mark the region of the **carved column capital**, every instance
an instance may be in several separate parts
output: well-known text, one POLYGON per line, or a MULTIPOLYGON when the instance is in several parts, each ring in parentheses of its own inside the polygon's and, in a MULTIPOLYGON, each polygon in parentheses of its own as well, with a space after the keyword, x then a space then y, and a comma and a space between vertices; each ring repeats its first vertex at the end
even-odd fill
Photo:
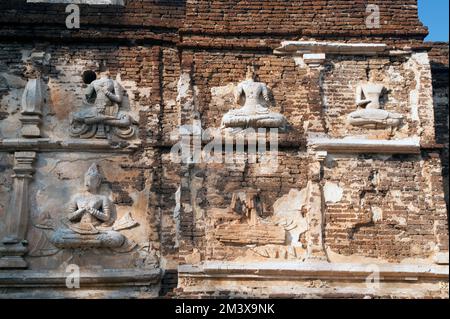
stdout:
POLYGON ((35 171, 33 165, 37 157, 36 152, 15 152, 15 164, 13 168, 14 172, 15 172, 16 176, 26 175, 30 175, 31 176, 35 171))
POLYGON ((307 53, 303 54, 303 62, 311 68, 318 68, 322 67, 326 60, 326 54, 324 53, 307 53))
POLYGON ((316 151, 315 156, 318 161, 322 163, 326 160, 328 156, 328 152, 326 151, 316 151))

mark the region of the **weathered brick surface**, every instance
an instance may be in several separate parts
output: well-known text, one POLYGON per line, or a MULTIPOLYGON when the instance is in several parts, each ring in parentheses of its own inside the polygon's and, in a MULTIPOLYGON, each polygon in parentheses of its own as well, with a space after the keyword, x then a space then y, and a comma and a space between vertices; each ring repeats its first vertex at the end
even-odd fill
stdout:
POLYGON ((292 1, 288 2, 282 0, 264 1, 252 0, 248 1, 234 0, 230 1, 222 0, 188 0, 186 8, 186 20, 182 30, 186 33, 245 34, 287 34, 324 36, 332 34, 337 35, 370 35, 383 34, 400 35, 408 37, 424 34, 425 30, 418 18, 415 0, 405 0, 392 2, 380 1, 370 2, 380 6, 381 20, 381 29, 368 30, 365 24, 367 1, 359 0, 350 2, 343 0, 339 1, 313 0, 292 1))
POLYGON ((372 1, 380 7, 381 28, 368 29, 365 22, 368 15, 366 1, 345 1, 307 0, 287 2, 283 0, 271 1, 242 1, 178 0, 174 1, 136 0, 127 2, 125 7, 109 6, 93 6, 81 5, 81 29, 74 32, 68 31, 65 27, 65 4, 27 4, 25 0, 9 0, 0 2, 0 22, 3 26, 0 35, 12 38, 22 37, 29 39, 44 38, 50 41, 56 39, 49 34, 57 34, 60 41, 74 40, 79 41, 120 40, 125 41, 150 40, 178 42, 178 29, 183 35, 183 46, 190 46, 266 48, 276 46, 281 40, 296 39, 300 37, 324 38, 331 37, 356 40, 362 37, 369 37, 376 41, 391 41, 417 46, 428 32, 418 19, 416 0, 372 1), (29 25, 33 26, 31 33, 29 25))
POLYGON ((328 203, 326 209, 326 242, 332 250, 340 254, 349 255, 363 255, 369 257, 379 257, 392 261, 399 261, 406 258, 429 258, 438 246, 446 247, 446 241, 448 237, 439 238, 447 232, 447 217, 440 184, 439 162, 436 158, 404 157, 380 158, 370 157, 333 158, 333 162, 325 171, 325 180, 342 185, 349 185, 343 195, 343 200, 338 203, 328 203))
MULTIPOLYGON (((134 0, 127 2, 125 7, 119 6, 104 6, 80 5, 82 16, 82 23, 90 25, 103 25, 111 27, 118 26, 132 26, 143 28, 150 26, 156 27, 175 28, 179 26, 185 14, 185 0, 134 0)), ((46 23, 51 24, 65 24, 65 9, 67 4, 26 3, 26 0, 7 0, 2 2, 0 7, 2 12, 1 19, 1 23, 38 24, 46 23)))
MULTIPOLYGON (((173 1, 145 0, 127 1, 126 7, 81 6, 81 30, 66 30, 65 25, 65 5, 26 4, 24 0, 0 1, 0 74, 7 73, 26 79, 23 50, 43 50, 51 55, 50 68, 44 76, 49 88, 44 114, 44 135, 54 134, 63 139, 67 136, 60 128, 72 110, 81 105, 83 84, 80 76, 85 69, 108 69, 113 77, 119 75, 126 92, 127 101, 139 122, 138 149, 119 167, 133 176, 108 182, 116 205, 129 208, 140 199, 130 195, 130 189, 146 193, 147 225, 151 231, 148 239, 160 255, 165 273, 160 293, 164 297, 228 297, 237 295, 232 291, 190 293, 183 290, 186 281, 178 281, 177 265, 198 263, 202 261, 261 261, 287 259, 306 252, 307 240, 303 233, 294 252, 268 245, 269 257, 255 254, 253 246, 238 245, 241 234, 227 233, 225 237, 234 237, 233 245, 220 240, 215 232, 221 221, 216 213, 229 207, 234 192, 248 188, 259 190, 263 209, 262 220, 270 219, 274 212, 274 203, 294 191, 303 192, 311 181, 323 186, 329 183, 337 185, 343 193, 341 201, 323 203, 325 247, 336 259, 398 263, 417 260, 431 262, 435 251, 448 252, 448 214, 445 206, 444 193, 448 201, 448 45, 422 43, 427 31, 417 18, 417 0, 371 1, 381 8, 381 29, 367 29, 365 22, 367 1, 328 0, 270 1, 181 0, 173 1), (276 171, 264 174, 262 164, 178 164, 169 156, 179 127, 199 121, 203 129, 218 128, 224 114, 235 107, 232 90, 243 80, 248 65, 254 65, 259 81, 266 83, 270 91, 271 110, 284 114, 291 127, 290 133, 282 135, 276 171), (273 50, 284 40, 296 40, 300 38, 355 42, 380 42, 389 44, 393 49, 413 47, 412 56, 348 56, 328 55, 322 70, 310 68, 296 58, 273 55, 273 50), (323 133, 335 138, 363 135, 370 139, 400 139, 412 136, 420 136, 422 144, 421 154, 396 156, 355 155, 330 155, 322 168, 314 154, 307 148, 306 139, 309 133, 323 133), (399 131, 360 129, 345 124, 347 115, 355 110, 355 86, 367 80, 382 82, 389 90, 384 109, 406 115, 406 125, 399 131)), ((15 137, 19 126, 20 88, 14 95, 0 89, 0 139, 15 137)), ((12 158, 8 152, 0 152, 0 234, 12 187, 12 158)), ((278 226, 271 225, 274 234, 261 232, 260 241, 281 240, 278 226)), ((298 213, 304 217, 309 212, 303 207, 298 213)), ((297 297, 308 297, 300 292, 297 297)))

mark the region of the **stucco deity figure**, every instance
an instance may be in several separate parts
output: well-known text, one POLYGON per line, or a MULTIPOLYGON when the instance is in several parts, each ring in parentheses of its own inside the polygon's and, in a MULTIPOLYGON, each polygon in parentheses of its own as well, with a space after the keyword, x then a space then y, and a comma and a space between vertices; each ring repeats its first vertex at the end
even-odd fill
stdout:
POLYGON ((285 128, 287 122, 285 117, 278 113, 271 112, 267 106, 270 102, 268 88, 264 83, 256 82, 253 68, 249 66, 246 79, 237 86, 235 93, 235 102, 237 105, 243 96, 245 100, 244 106, 239 109, 232 110, 225 115, 222 120, 222 127, 227 128, 285 128))
POLYGON ((103 139, 112 134, 124 139, 133 137, 135 133, 134 122, 130 115, 120 110, 123 100, 123 90, 119 83, 111 78, 108 72, 101 73, 101 79, 96 79, 96 74, 90 70, 83 73, 83 80, 88 86, 86 90, 84 103, 86 108, 71 115, 71 127, 70 131, 72 136, 83 138, 90 138, 94 137, 103 139))
POLYGON ((350 114, 348 118, 349 123, 354 126, 359 126, 367 128, 383 129, 386 128, 397 128, 402 124, 403 116, 400 114, 394 113, 381 109, 380 99, 385 89, 385 87, 381 84, 367 82, 358 86, 356 92, 356 103, 358 110, 350 114))
POLYGON ((116 248, 124 245, 125 237, 118 232, 113 230, 111 227, 115 220, 112 216, 113 205, 107 197, 98 193, 103 178, 98 169, 97 165, 93 164, 89 169, 85 175, 85 191, 74 196, 69 203, 69 209, 67 218, 63 220, 64 227, 57 229, 53 235, 51 240, 54 245, 59 248, 76 248, 99 247, 116 248))

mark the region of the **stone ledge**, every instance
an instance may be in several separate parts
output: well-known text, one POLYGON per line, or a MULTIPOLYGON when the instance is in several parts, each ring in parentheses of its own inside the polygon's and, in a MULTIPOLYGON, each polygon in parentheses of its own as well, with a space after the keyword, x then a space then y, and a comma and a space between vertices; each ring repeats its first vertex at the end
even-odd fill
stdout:
POLYGON ((135 142, 121 141, 95 140, 76 140, 72 139, 64 140, 55 140, 44 138, 38 138, 34 139, 0 139, 0 151, 17 151, 24 150, 43 151, 43 152, 47 151, 51 152, 58 151, 71 152, 69 151, 90 152, 97 152, 99 151, 121 153, 131 153, 137 150, 140 146, 140 141, 135 142))
POLYGON ((386 44, 367 43, 356 43, 334 42, 304 41, 283 41, 280 47, 274 50, 274 54, 281 55, 289 55, 323 53, 328 54, 351 55, 366 55, 389 54, 390 52, 386 44))
POLYGON ((412 138, 400 140, 380 140, 358 139, 338 139, 318 138, 316 139, 310 139, 308 143, 309 147, 316 151, 326 151, 332 153, 367 153, 390 154, 420 154, 421 146, 418 138, 412 138))
POLYGON ((190 298, 194 297, 211 298, 227 296, 229 298, 300 298, 304 299, 337 298, 353 299, 372 298, 448 298, 448 280, 449 270, 447 266, 427 265, 392 264, 367 265, 355 264, 336 264, 320 262, 310 263, 284 262, 239 263, 235 262, 206 262, 199 265, 185 265, 179 267, 179 287, 176 294, 180 298, 190 298), (379 277, 374 271, 379 269, 379 277), (373 281, 379 278, 378 282, 373 281))
POLYGON ((449 269, 447 266, 429 265, 389 264, 369 265, 353 264, 313 263, 279 262, 243 263, 223 262, 206 262, 199 265, 182 265, 178 267, 179 277, 216 278, 222 278, 229 279, 233 278, 248 279, 284 279, 288 278, 299 279, 318 279, 323 280, 332 279, 343 280, 348 279, 365 281, 367 277, 373 274, 375 265, 379 269, 381 281, 397 280, 406 282, 423 280, 444 281, 448 281, 449 275, 449 269))
MULTIPOLYGON (((87 272, 80 269, 80 286, 84 286, 93 287, 97 286, 101 287, 114 286, 145 286, 157 284, 161 277, 161 269, 141 270, 125 270, 107 269, 102 271, 95 271, 87 272)), ((0 271, 0 288, 20 288, 43 287, 62 288, 66 287, 66 281, 67 273, 54 271, 40 271, 28 270, 6 271, 0 271)))
MULTIPOLYGON (((250 144, 254 144, 261 141, 265 141, 269 145, 271 141, 270 131, 268 130, 264 133, 260 133, 256 132, 255 134, 247 133, 246 134, 244 129, 241 131, 237 130, 235 133, 226 130, 221 132, 216 137, 219 141, 223 141, 220 145, 224 146, 225 141, 233 145, 236 145, 238 141, 246 145, 250 144)), ((306 139, 301 132, 291 131, 286 132, 277 132, 278 139, 276 140, 279 147, 306 147, 306 139)), ((178 136, 174 138, 166 139, 160 143, 146 143, 149 145, 157 147, 173 147, 181 142, 181 137, 178 136)), ((201 145, 213 145, 215 141, 213 135, 203 134, 201 140, 201 145)), ((190 132, 184 136, 192 138, 191 140, 197 139, 200 140, 198 133, 194 134, 190 132)))

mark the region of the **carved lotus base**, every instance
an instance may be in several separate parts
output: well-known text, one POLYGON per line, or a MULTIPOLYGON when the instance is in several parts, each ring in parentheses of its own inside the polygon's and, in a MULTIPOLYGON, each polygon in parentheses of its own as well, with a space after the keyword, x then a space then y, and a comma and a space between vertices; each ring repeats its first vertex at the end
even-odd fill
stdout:
POLYGON ((125 237, 118 232, 114 231, 103 231, 96 234, 79 234, 69 229, 58 229, 52 236, 50 240, 56 247, 61 249, 74 248, 118 248, 124 245, 125 241, 125 237))
POLYGON ((85 139, 95 138, 100 139, 107 139, 114 136, 124 139, 131 139, 135 134, 137 130, 133 127, 116 127, 108 125, 100 124, 95 124, 91 125, 76 123, 72 123, 70 129, 70 133, 72 137, 80 138, 85 139))
POLYGON ((285 128, 287 123, 286 119, 283 115, 276 113, 259 114, 249 115, 243 115, 239 114, 235 111, 231 111, 223 117, 222 126, 226 128, 285 128))
POLYGON ((354 112, 349 115, 348 120, 349 124, 370 129, 398 128, 402 124, 403 118, 402 114, 392 113, 384 110, 378 109, 366 109, 360 110, 354 112))

